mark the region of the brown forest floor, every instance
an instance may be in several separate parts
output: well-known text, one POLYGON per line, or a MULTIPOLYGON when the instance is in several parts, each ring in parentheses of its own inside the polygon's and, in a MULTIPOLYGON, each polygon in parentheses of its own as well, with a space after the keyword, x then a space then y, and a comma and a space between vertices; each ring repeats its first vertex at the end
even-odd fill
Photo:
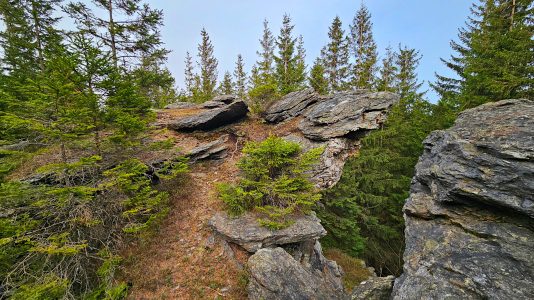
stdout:
MULTIPOLYGON (((129 246, 122 254, 126 257, 122 278, 132 285, 128 299, 246 299, 246 274, 237 267, 235 262, 225 256, 223 248, 218 242, 211 248, 206 247, 206 242, 211 233, 207 225, 209 218, 224 207, 215 194, 215 183, 236 180, 238 173, 236 165, 244 142, 252 140, 257 141, 265 139, 270 133, 280 135, 296 132, 297 119, 278 126, 270 126, 253 119, 248 119, 236 124, 208 133, 176 133, 168 130, 162 138, 174 137, 178 146, 189 148, 197 143, 214 140, 223 133, 232 133, 235 138, 230 140, 230 149, 227 158, 220 162, 203 162, 193 165, 187 180, 179 186, 171 187, 179 190, 172 193, 170 214, 154 236, 129 246)), ((237 260, 246 261, 246 254, 237 252, 237 260)))

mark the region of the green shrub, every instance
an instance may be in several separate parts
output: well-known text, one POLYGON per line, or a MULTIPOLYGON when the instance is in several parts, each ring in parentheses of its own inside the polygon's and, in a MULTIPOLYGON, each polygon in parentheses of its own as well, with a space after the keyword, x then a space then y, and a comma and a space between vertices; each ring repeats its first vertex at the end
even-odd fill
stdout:
POLYGON ((230 214, 236 216, 248 211, 257 211, 260 215, 259 224, 272 229, 278 229, 286 227, 291 224, 291 216, 296 213, 310 213, 312 206, 321 198, 306 172, 310 170, 323 152, 322 148, 314 149, 304 153, 299 145, 274 136, 268 138, 261 143, 251 142, 247 143, 243 150, 244 156, 237 165, 242 172, 242 176, 237 184, 222 183, 218 187, 219 195, 230 214))
MULTIPOLYGON (((51 164, 39 169, 59 181, 53 185, 34 185, 18 182, 0 183, 0 209, 3 213, 0 217, 0 280, 5 295, 18 299, 66 299, 87 297, 91 299, 122 299, 129 287, 122 283, 114 283, 113 277, 121 258, 113 254, 125 238, 138 236, 154 226, 168 213, 168 194, 154 188, 149 172, 149 167, 138 159, 129 159, 118 163, 112 168, 102 171, 110 166, 103 165, 99 156, 93 156, 70 163, 51 164)), ((179 158, 165 165, 155 175, 162 179, 171 179, 187 171, 187 165, 184 159, 179 158)))

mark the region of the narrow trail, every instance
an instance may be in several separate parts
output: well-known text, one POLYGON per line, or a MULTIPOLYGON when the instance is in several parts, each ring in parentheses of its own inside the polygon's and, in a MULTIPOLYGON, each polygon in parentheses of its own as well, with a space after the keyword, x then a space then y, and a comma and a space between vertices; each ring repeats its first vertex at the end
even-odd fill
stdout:
POLYGON ((223 210, 223 205, 216 195, 215 189, 216 183, 226 181, 235 181, 238 175, 237 163, 241 149, 245 142, 250 140, 259 141, 264 139, 270 134, 286 134, 295 130, 296 121, 276 126, 270 126, 249 118, 242 122, 212 133, 191 134, 170 132, 179 145, 188 145, 189 148, 200 143, 216 139, 223 134, 229 133, 238 138, 229 140, 228 157, 220 161, 209 161, 197 163, 191 167, 191 171, 184 183, 172 188, 177 188, 171 199, 171 211, 155 235, 146 240, 131 245, 122 254, 126 258, 122 278, 132 285, 128 299, 246 299, 246 275, 238 267, 235 261, 246 262, 247 254, 235 248, 236 259, 227 258, 224 247, 219 243, 209 243, 211 232, 207 225, 209 219, 218 211, 223 210))

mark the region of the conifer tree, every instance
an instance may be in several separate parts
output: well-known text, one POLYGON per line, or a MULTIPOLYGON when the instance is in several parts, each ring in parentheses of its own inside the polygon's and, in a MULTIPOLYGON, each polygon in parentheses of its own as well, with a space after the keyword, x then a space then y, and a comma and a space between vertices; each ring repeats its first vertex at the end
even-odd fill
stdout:
POLYGON ((329 42, 322 50, 321 55, 321 59, 327 75, 328 85, 328 91, 339 91, 345 89, 347 86, 347 82, 349 73, 349 44, 344 32, 340 18, 336 15, 329 29, 329 42))
POLYGON ((192 58, 189 52, 186 52, 185 65, 184 75, 185 77, 185 86, 186 94, 188 97, 192 97, 196 93, 196 89, 198 88, 195 83, 196 83, 196 75, 194 72, 194 67, 192 58))
POLYGON ((356 14, 350 27, 350 48, 355 60, 352 70, 352 86, 359 89, 372 89, 375 83, 376 64, 378 57, 376 44, 373 37, 372 28, 371 15, 366 6, 362 3, 361 7, 356 14))
POLYGON ((246 82, 247 78, 246 72, 244 70, 244 64, 243 59, 241 54, 238 54, 235 69, 233 74, 235 79, 235 91, 239 98, 244 99, 246 94, 247 90, 246 82))
POLYGON ((307 66, 305 62, 306 52, 304 45, 303 36, 300 34, 297 40, 297 44, 296 65, 293 81, 294 81, 296 89, 300 89, 305 86, 306 78, 306 70, 307 66))
POLYGON ((218 62, 214 55, 214 48, 207 32, 204 28, 201 31, 201 36, 202 40, 198 47, 198 57, 199 61, 197 62, 200 72, 199 76, 200 82, 199 101, 203 102, 211 99, 214 95, 218 75, 217 70, 218 62))
POLYGON ((459 42, 452 41, 451 46, 456 53, 448 60, 442 60, 447 66, 456 73, 456 77, 449 77, 437 75, 437 82, 432 85, 441 97, 440 105, 457 111, 476 106, 488 102, 511 98, 533 98, 534 72, 534 54, 532 50, 534 43, 533 38, 534 26, 532 20, 532 0, 482 0, 472 6, 472 14, 466 27, 459 30, 459 42))
POLYGON ((146 58, 150 56, 152 61, 159 61, 164 60, 168 52, 162 46, 159 27, 163 24, 163 14, 161 10, 152 9, 148 4, 144 4, 139 0, 130 0, 126 1, 118 0, 92 0, 92 5, 100 11, 91 8, 82 2, 70 2, 65 9, 68 14, 74 19, 79 30, 91 34, 96 39, 108 47, 111 52, 113 61, 117 67, 121 65, 125 67, 139 65, 143 57, 146 58))
POLYGON ((278 55, 274 55, 274 59, 276 64, 276 70, 275 75, 279 90, 282 95, 297 90, 302 81, 302 71, 298 65, 298 58, 296 46, 297 40, 293 35, 294 26, 291 22, 290 16, 286 14, 283 18, 283 22, 280 33, 275 42, 278 48, 278 55))
POLYGON ((416 70, 418 68, 421 57, 419 51, 406 47, 399 46, 399 51, 396 57, 396 67, 398 71, 396 75, 396 92, 400 95, 401 99, 411 96, 421 98, 424 93, 418 92, 423 83, 418 81, 416 70))
POLYGON ((260 44, 261 48, 257 53, 260 59, 256 64, 258 71, 258 75, 260 79, 257 85, 266 85, 271 84, 273 79, 274 73, 274 59, 275 39, 269 27, 269 22, 265 19, 263 23, 263 34, 260 40, 260 44))
POLYGON ((391 92, 395 91, 396 82, 396 78, 398 69, 396 63, 396 54, 389 45, 386 49, 386 53, 383 59, 382 58, 382 63, 381 67, 379 71, 379 76, 377 80, 377 91, 387 91, 391 92))
POLYGON ((326 77, 325 76, 326 71, 320 59, 316 59, 312 68, 310 72, 309 83, 312 88, 318 93, 323 95, 328 93, 328 89, 329 83, 326 77))
POLYGON ((232 76, 230 72, 226 71, 218 89, 218 93, 221 95, 232 95, 235 93, 234 84, 232 80, 232 76))

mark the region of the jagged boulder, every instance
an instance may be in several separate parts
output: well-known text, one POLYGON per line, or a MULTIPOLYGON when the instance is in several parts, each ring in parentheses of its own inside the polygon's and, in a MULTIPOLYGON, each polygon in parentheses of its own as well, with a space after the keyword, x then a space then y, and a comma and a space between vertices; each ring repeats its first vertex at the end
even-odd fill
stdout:
POLYGON ((287 140, 298 143, 306 151, 315 148, 323 147, 324 151, 317 164, 314 165, 310 173, 311 179, 318 188, 329 188, 335 185, 341 177, 345 163, 348 157, 358 150, 360 145, 360 141, 347 138, 334 138, 327 141, 316 141, 308 139, 301 135, 292 134, 283 138, 287 140))
POLYGON ((213 159, 216 160, 225 158, 227 156, 229 135, 225 134, 216 140, 200 145, 193 149, 185 155, 189 158, 190 162, 195 162, 201 160, 213 159))
MULTIPOLYGON (((247 264, 250 276, 247 288, 249 299, 255 300, 266 299, 280 300, 293 299, 345 299, 346 297, 341 282, 339 268, 333 262, 333 266, 326 264, 321 265, 303 264, 293 257, 290 253, 279 247, 280 248, 267 248, 261 249, 250 257, 247 264)), ((314 250, 312 256, 318 254, 314 250)))
POLYGON ((298 243, 306 241, 314 241, 326 235, 326 231, 322 226, 319 219, 313 214, 300 217, 289 227, 279 230, 271 230, 264 227, 260 226, 255 215, 251 213, 247 213, 237 218, 231 218, 227 213, 221 212, 211 218, 208 225, 220 236, 226 240, 242 247, 249 252, 255 252, 262 248, 290 244, 298 243))
POLYGON ((173 130, 182 131, 209 130, 225 125, 233 123, 245 117, 248 111, 248 108, 244 101, 238 99, 234 96, 221 96, 199 106, 195 106, 195 111, 191 112, 191 108, 188 108, 188 113, 181 116, 177 116, 166 122, 166 125, 173 130))
POLYGON ((389 300, 390 296, 393 286, 395 278, 394 276, 389 276, 385 277, 371 277, 365 281, 361 282, 360 285, 356 286, 352 291, 350 299, 353 300, 389 300))
POLYGON ((322 141, 345 136, 353 134, 364 133, 369 130, 378 129, 385 120, 391 106, 399 100, 399 96, 395 94, 387 92, 370 92, 363 90, 356 90, 358 91, 341 92, 325 97, 308 109, 304 114, 304 118, 299 125, 299 128, 306 137, 310 139, 322 141))
POLYGON ((406 248, 404 256, 404 273, 396 280, 393 292, 393 299, 531 299, 534 294, 534 156, 534 102, 530 100, 506 100, 488 104, 463 112, 458 118, 454 126, 448 130, 433 132, 425 141, 425 150, 416 167, 416 174, 413 180, 410 195, 404 208, 406 224, 406 248))
POLYGON ((319 95, 315 92, 313 88, 310 88, 290 93, 286 95, 281 99, 269 107, 264 114, 264 119, 269 122, 274 123, 279 122, 301 115, 304 110, 319 99, 319 95))

